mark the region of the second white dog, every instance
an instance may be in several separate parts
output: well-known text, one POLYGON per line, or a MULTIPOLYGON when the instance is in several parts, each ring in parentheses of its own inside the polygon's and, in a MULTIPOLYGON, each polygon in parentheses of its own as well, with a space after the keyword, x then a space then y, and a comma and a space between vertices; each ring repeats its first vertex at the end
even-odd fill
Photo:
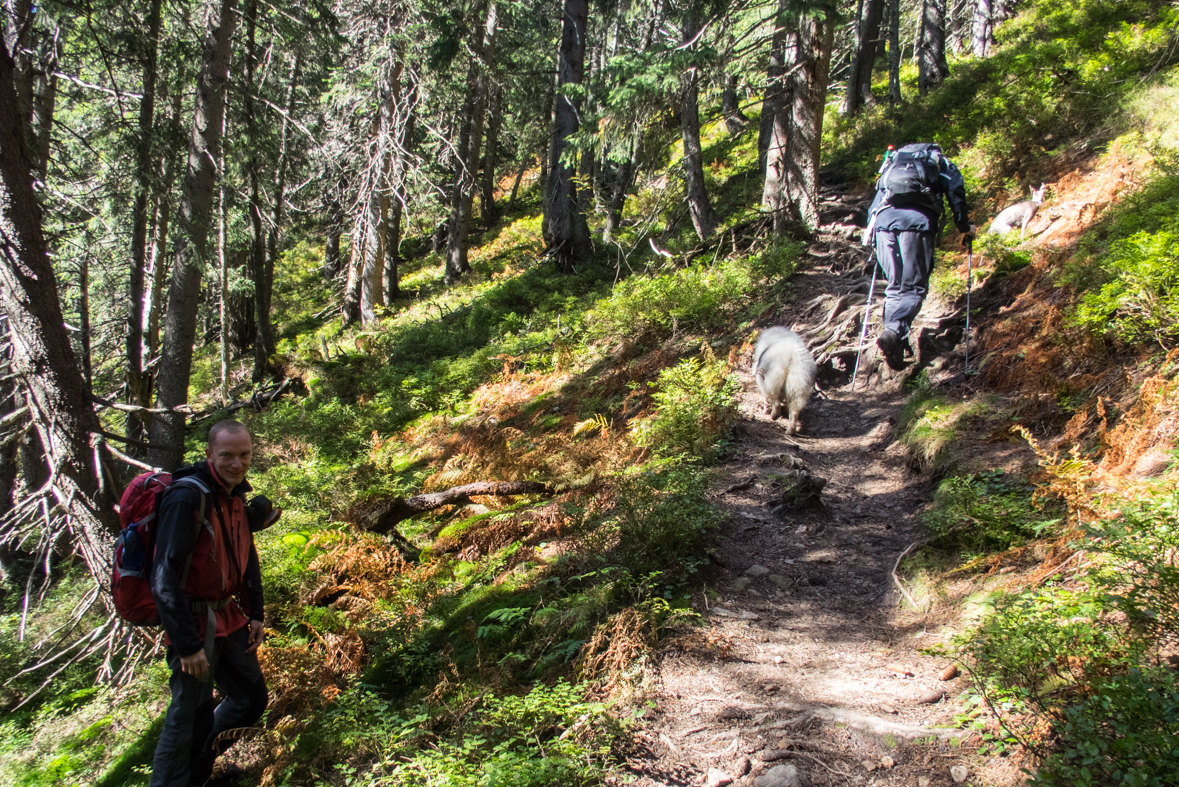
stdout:
POLYGON ((788 416, 788 433, 797 433, 799 414, 809 400, 816 377, 816 364, 804 341, 792 331, 784 327, 776 326, 765 329, 757 341, 753 358, 753 370, 758 389, 766 401, 766 412, 775 420, 784 415, 788 416))

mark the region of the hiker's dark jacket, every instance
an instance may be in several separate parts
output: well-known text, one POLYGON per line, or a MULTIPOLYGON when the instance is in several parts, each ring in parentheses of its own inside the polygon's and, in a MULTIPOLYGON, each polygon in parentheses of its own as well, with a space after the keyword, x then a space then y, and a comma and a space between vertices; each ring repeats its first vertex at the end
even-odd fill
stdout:
MULTIPOLYGON (((960 232, 969 232, 971 226, 966 198, 964 181, 959 169, 942 153, 938 158, 941 177, 941 194, 935 195, 932 206, 895 207, 883 204, 883 192, 878 189, 869 212, 869 216, 879 210, 873 230, 908 231, 939 231, 943 208, 942 195, 949 201, 954 223, 960 232)), ((917 143, 904 146, 897 151, 919 151, 928 148, 928 143, 917 143)))
POLYGON ((201 492, 189 484, 170 487, 161 502, 152 573, 152 593, 169 643, 183 656, 192 655, 202 648, 205 629, 205 613, 192 602, 215 602, 230 598, 235 599, 216 611, 216 637, 224 637, 247 624, 247 619, 263 621, 263 594, 259 562, 247 516, 245 496, 252 489, 245 480, 228 494, 207 462, 202 461, 173 473, 174 480, 194 475, 212 491, 206 504, 207 520, 198 522, 201 492), (192 559, 185 585, 180 587, 185 562, 190 554, 192 559))

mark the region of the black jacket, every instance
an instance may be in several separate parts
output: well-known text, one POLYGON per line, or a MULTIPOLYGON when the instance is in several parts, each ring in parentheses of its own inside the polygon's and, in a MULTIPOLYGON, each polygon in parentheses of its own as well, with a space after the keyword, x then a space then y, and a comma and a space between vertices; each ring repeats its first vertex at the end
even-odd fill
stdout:
MULTIPOLYGON (((943 196, 949 201, 955 227, 965 234, 971 227, 963 177, 957 167, 943 154, 938 157, 941 176, 941 193, 935 199, 935 207, 928 209, 917 207, 894 207, 883 203, 883 192, 878 189, 869 212, 869 217, 878 211, 873 228, 896 231, 939 231, 943 209, 943 196)), ((903 146, 898 152, 925 149, 925 142, 903 146)))
MULTIPOLYGON (((193 552, 198 534, 195 528, 195 515, 200 509, 200 491, 191 485, 179 485, 167 490, 160 505, 159 520, 155 529, 155 553, 152 569, 152 592, 161 621, 173 647, 184 657, 193 654, 202 648, 204 629, 181 586, 181 577, 186 561, 193 552)), ((242 573, 249 619, 263 621, 263 592, 259 562, 256 549, 251 538, 248 562, 242 573)), ((225 490, 213 477, 206 461, 173 472, 173 480, 193 475, 212 491, 212 496, 226 496, 225 490)), ((244 481, 233 489, 231 494, 244 500, 251 487, 244 481)), ((206 512, 210 512, 214 499, 206 503, 206 512)))

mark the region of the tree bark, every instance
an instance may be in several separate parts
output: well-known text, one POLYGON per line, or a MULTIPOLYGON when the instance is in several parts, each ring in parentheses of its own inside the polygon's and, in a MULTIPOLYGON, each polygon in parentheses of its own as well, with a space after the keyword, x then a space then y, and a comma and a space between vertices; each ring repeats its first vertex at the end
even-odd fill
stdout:
POLYGON ((877 102, 871 90, 872 74, 879 43, 881 23, 884 12, 885 0, 864 0, 863 16, 859 20, 857 39, 847 85, 843 110, 845 116, 856 115, 862 106, 874 106, 877 102))
POLYGON ((269 314, 269 295, 266 272, 266 241, 263 223, 263 199, 261 193, 260 156, 263 144, 260 137, 254 96, 260 89, 257 79, 257 48, 256 44, 257 0, 246 0, 243 16, 246 28, 244 53, 246 78, 242 99, 247 141, 249 152, 246 165, 249 199, 247 208, 250 231, 249 254, 249 272, 254 286, 252 299, 254 335, 252 344, 254 352, 253 380, 258 383, 264 377, 267 360, 272 353, 273 339, 269 314))
POLYGON ((787 72, 798 60, 798 21, 787 17, 787 0, 780 0, 778 19, 771 45, 770 62, 760 132, 759 151, 764 147, 765 153, 760 155, 764 179, 762 202, 765 210, 771 214, 774 234, 784 234, 789 226, 798 223, 797 206, 792 206, 789 197, 790 160, 793 154, 793 127, 791 121, 795 81, 787 72))
MULTIPOLYGON (((689 211, 697 235, 703 240, 711 236, 721 221, 711 205, 703 172, 703 157, 700 139, 700 127, 698 107, 698 89, 699 69, 694 67, 681 77, 681 134, 683 146, 683 166, 689 211)), ((694 40, 700 29, 694 10, 690 4, 684 14, 682 31, 684 44, 694 40)))
POLYGON ((722 111, 727 129, 730 135, 736 135, 743 131, 748 122, 748 118, 741 109, 737 91, 738 77, 731 73, 726 79, 725 86, 722 93, 722 111))
POLYGON ((351 517, 356 525, 365 530, 378 533, 388 533, 400 522, 415 515, 431 511, 446 505, 466 505, 472 496, 509 496, 546 493, 550 490, 545 483, 526 481, 507 482, 476 482, 433 493, 423 494, 407 498, 393 498, 367 507, 366 511, 354 513, 351 517))
POLYGON ((784 67, 789 71, 784 78, 784 99, 773 119, 762 203, 772 215, 774 234, 783 236, 796 227, 812 232, 819 227, 818 192, 818 168, 823 118, 834 31, 834 8, 829 6, 817 8, 818 13, 795 20, 791 27, 780 31, 784 67))
POLYGON ((62 49, 61 40, 63 32, 60 27, 54 26, 53 32, 42 42, 42 51, 34 68, 31 134, 34 153, 34 176, 42 183, 46 182, 50 152, 50 148, 58 82, 57 71, 62 49))
POLYGON ((482 140, 484 120, 495 57, 495 41, 498 7, 496 0, 486 2, 484 23, 474 47, 474 54, 469 69, 467 83, 468 93, 461 120, 460 138, 455 165, 455 174, 451 195, 452 208, 448 225, 447 259, 445 280, 449 286, 470 270, 468 259, 468 241, 482 140))
MULTIPOLYGON (((87 393, 91 393, 93 381, 91 342, 90 305, 90 256, 87 250, 79 256, 78 287, 78 298, 76 304, 76 308, 79 320, 79 353, 83 377, 86 384, 87 393)), ((86 233, 87 241, 90 233, 86 233)))
MULTIPOLYGON (((215 177, 214 164, 218 157, 233 32, 236 23, 235 0, 209 0, 206 9, 205 39, 195 101, 192 133, 189 144, 188 162, 179 210, 179 231, 176 236, 174 259, 158 384, 158 404, 164 408, 177 408, 187 403, 202 274, 206 262, 215 177)), ((153 422, 150 432, 154 447, 149 454, 149 462, 157 467, 172 468, 179 466, 184 456, 185 416, 177 412, 165 415, 153 422)))
POLYGON ((338 198, 333 197, 328 204, 328 222, 326 230, 326 235, 324 255, 324 278, 330 280, 334 279, 339 275, 341 262, 340 247, 345 215, 338 198))
POLYGON ((611 199, 607 212, 605 224, 603 231, 603 241, 609 243, 615 231, 621 226, 622 214, 630 185, 635 173, 635 158, 638 152, 639 144, 639 137, 637 133, 629 141, 629 154, 626 161, 620 165, 615 165, 611 193, 611 199))
MULTIPOLYGON (((789 0, 780 0, 769 55, 766 86, 763 95, 763 105, 759 128, 758 149, 759 172, 765 178, 771 178, 768 168, 768 157, 771 146, 788 146, 787 125, 778 126, 780 114, 789 101, 789 83, 786 77, 788 62, 792 62, 793 56, 787 59, 787 46, 793 46, 794 38, 793 22, 788 18, 789 0)), ((763 203, 767 202, 763 192, 763 203)))
POLYGON ((271 316, 274 282, 274 273, 279 253, 279 234, 285 222, 284 216, 285 190, 289 158, 289 119, 293 113, 297 86, 299 81, 301 65, 301 55, 296 52, 289 76, 284 103, 285 112, 280 122, 279 146, 270 225, 266 235, 265 251, 261 273, 255 280, 255 297, 257 330, 252 381, 256 384, 263 382, 270 370, 270 358, 275 354, 277 347, 276 331, 271 316))
POLYGON ((484 227, 491 228, 498 223, 500 215, 494 197, 496 182, 495 174, 498 162, 499 148, 499 133, 502 123, 503 87, 495 83, 492 87, 492 96, 488 110, 486 141, 482 174, 480 201, 481 219, 484 227))
POLYGON ((946 0, 923 0, 919 39, 917 47, 919 94, 924 95, 931 89, 939 86, 950 73, 945 53, 946 33, 946 0))
POLYGON ((987 56, 994 41, 993 32, 992 0, 977 0, 974 10, 972 30, 972 50, 975 57, 983 57, 987 56))
POLYGON ((391 305, 395 299, 401 296, 399 281, 400 244, 404 211, 407 197, 406 181, 407 175, 407 159, 416 129, 418 90, 418 69, 412 67, 406 105, 406 117, 394 152, 393 171, 393 192, 386 234, 384 284, 386 303, 391 305))
POLYGON ((583 82, 588 13, 588 0, 565 0, 557 77, 559 91, 555 98, 553 130, 548 160, 548 181, 546 185, 542 227, 545 243, 559 270, 573 273, 577 266, 590 260, 592 253, 588 224, 579 202, 574 180, 575 164, 563 162, 568 138, 580 129, 578 104, 572 95, 562 89, 567 85, 579 85, 583 82))
POLYGON ((24 120, 19 113, 14 86, 15 63, 6 48, 0 49, 0 304, 8 318, 11 336, 11 366, 23 387, 32 420, 53 471, 49 496, 65 513, 65 526, 93 577, 104 581, 109 578, 107 552, 110 534, 118 530, 117 519, 92 439, 101 429, 89 399, 66 329, 41 224, 41 211, 34 194, 30 162, 23 143, 24 120))
POLYGON ((530 161, 526 156, 523 156, 518 171, 511 190, 505 213, 510 215, 514 209, 521 181, 530 161))
POLYGON ((899 73, 901 60, 900 35, 901 0, 889 0, 889 90, 888 94, 890 106, 895 107, 900 103, 902 98, 899 73))
MULTIPOLYGON (((131 258, 128 287, 129 311, 126 341, 127 383, 127 403, 141 407, 150 407, 151 381, 144 371, 144 328, 147 310, 145 279, 148 263, 147 259, 149 208, 154 170, 153 140, 157 73, 158 46, 160 33, 162 0, 150 0, 143 64, 142 93, 139 110, 136 146, 135 174, 136 188, 132 214, 131 258)), ((138 412, 128 412, 125 421, 125 435, 131 439, 143 442, 146 430, 138 412)), ((138 449, 131 447, 132 455, 138 455, 138 449)))
POLYGON ((818 185, 818 172, 821 153, 822 132, 834 35, 836 11, 834 3, 828 2, 823 13, 804 19, 800 25, 798 48, 800 59, 799 68, 793 76, 792 145, 790 189, 790 202, 798 206, 798 212, 806 228, 813 233, 820 225, 818 185))

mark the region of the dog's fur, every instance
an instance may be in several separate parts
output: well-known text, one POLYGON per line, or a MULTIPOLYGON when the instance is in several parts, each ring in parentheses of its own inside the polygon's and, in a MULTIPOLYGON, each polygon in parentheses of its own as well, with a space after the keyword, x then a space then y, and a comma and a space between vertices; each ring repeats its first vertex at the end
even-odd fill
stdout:
POLYGON ((988 231, 995 234, 1006 235, 1014 229, 1017 224, 1020 228, 1020 234, 1022 238, 1028 224, 1036 214, 1044 199, 1046 184, 1042 183, 1040 189, 1031 189, 1031 198, 1014 204, 1006 208, 997 215, 990 225, 988 231))
POLYGON ((792 331, 784 327, 776 326, 765 329, 757 341, 753 358, 753 372, 759 390, 766 401, 766 412, 775 420, 784 415, 788 416, 788 433, 797 433, 799 415, 809 399, 815 382, 817 370, 814 360, 804 341, 792 331))

